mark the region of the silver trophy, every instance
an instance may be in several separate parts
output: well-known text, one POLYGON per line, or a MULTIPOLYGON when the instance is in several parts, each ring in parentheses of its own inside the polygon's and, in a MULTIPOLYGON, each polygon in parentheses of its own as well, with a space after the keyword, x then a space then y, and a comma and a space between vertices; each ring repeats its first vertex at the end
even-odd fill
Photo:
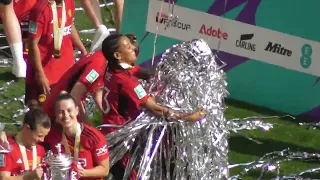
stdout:
POLYGON ((48 176, 53 180, 67 180, 71 179, 72 163, 73 161, 71 156, 66 154, 61 153, 61 144, 57 144, 56 146, 58 154, 52 154, 45 158, 44 161, 48 166, 49 167, 48 176))

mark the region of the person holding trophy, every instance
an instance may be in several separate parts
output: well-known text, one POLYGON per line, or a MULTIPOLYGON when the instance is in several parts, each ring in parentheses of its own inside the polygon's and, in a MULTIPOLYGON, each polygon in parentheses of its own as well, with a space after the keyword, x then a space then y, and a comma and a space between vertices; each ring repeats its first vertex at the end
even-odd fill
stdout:
POLYGON ((11 152, 4 154, 0 154, 0 179, 4 180, 21 179, 32 180, 37 179, 41 179, 43 173, 43 169, 38 165, 40 165, 45 154, 45 148, 41 144, 44 140, 45 136, 49 133, 51 126, 51 122, 48 116, 40 109, 32 109, 25 114, 23 124, 22 130, 16 135, 8 138, 7 142, 8 142, 12 149, 11 152))
POLYGON ((25 103, 28 105, 34 103, 43 103, 46 99, 46 97, 49 93, 51 88, 71 66, 75 63, 73 51, 73 46, 79 49, 84 56, 87 53, 85 48, 80 39, 77 31, 73 23, 75 8, 74 0, 38 0, 35 6, 32 10, 30 14, 28 48, 29 46, 29 58, 27 63, 26 92, 25 103))
POLYGON ((55 122, 44 142, 56 155, 57 151, 56 145, 62 143, 63 147, 61 148, 61 152, 72 156, 74 161, 77 162, 78 166, 76 170, 80 179, 83 180, 101 180, 109 174, 109 157, 108 146, 105 138, 103 134, 96 129, 86 124, 78 122, 78 117, 79 109, 75 102, 74 98, 69 94, 63 91, 57 98, 54 105, 55 115, 56 117, 55 122))

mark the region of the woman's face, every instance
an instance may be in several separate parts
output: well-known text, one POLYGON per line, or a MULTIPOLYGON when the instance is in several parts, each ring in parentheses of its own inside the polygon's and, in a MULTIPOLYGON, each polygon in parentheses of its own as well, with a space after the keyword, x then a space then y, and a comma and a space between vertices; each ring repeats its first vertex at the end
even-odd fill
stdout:
POLYGON ((114 53, 114 56, 118 59, 120 63, 126 63, 132 65, 136 62, 137 58, 136 53, 136 48, 132 43, 131 45, 130 39, 125 36, 122 36, 119 41, 119 46, 118 51, 114 53))

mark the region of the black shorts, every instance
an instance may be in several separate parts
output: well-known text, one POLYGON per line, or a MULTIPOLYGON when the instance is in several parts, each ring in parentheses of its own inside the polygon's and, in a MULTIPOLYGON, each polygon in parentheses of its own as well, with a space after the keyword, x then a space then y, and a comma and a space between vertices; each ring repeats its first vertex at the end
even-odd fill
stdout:
POLYGON ((9 5, 12 1, 13 0, 0 0, 0 4, 9 5))

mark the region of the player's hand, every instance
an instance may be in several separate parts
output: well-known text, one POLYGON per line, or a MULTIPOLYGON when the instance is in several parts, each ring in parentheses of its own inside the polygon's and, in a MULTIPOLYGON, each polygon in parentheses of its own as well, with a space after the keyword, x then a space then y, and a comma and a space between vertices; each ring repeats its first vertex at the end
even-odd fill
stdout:
POLYGON ((30 172, 30 174, 27 174, 28 178, 30 177, 30 179, 34 179, 39 180, 42 178, 43 174, 43 168, 41 167, 39 167, 30 172))
POLYGON ((79 177, 85 177, 85 170, 83 169, 78 169, 78 173, 79 177))
POLYGON ((202 109, 198 109, 198 110, 191 114, 189 121, 198 121, 205 117, 207 114, 207 112, 206 111, 202 109))
POLYGON ((6 143, 7 143, 7 136, 5 132, 3 131, 1 131, 0 134, 0 145, 2 145, 6 143))
POLYGON ((78 175, 81 179, 81 177, 86 177, 85 172, 86 171, 81 165, 77 165, 77 169, 78 175))
POLYGON ((180 115, 180 118, 179 119, 186 121, 188 121, 195 122, 200 120, 206 116, 207 114, 207 112, 206 111, 202 109, 198 109, 198 110, 190 114, 186 115, 180 115))
POLYGON ((84 48, 85 49, 81 50, 81 55, 84 56, 88 54, 87 50, 84 48))
POLYGON ((49 94, 51 89, 50 90, 49 82, 45 75, 43 73, 39 73, 37 76, 37 82, 39 86, 39 87, 43 92, 45 94, 49 94))

